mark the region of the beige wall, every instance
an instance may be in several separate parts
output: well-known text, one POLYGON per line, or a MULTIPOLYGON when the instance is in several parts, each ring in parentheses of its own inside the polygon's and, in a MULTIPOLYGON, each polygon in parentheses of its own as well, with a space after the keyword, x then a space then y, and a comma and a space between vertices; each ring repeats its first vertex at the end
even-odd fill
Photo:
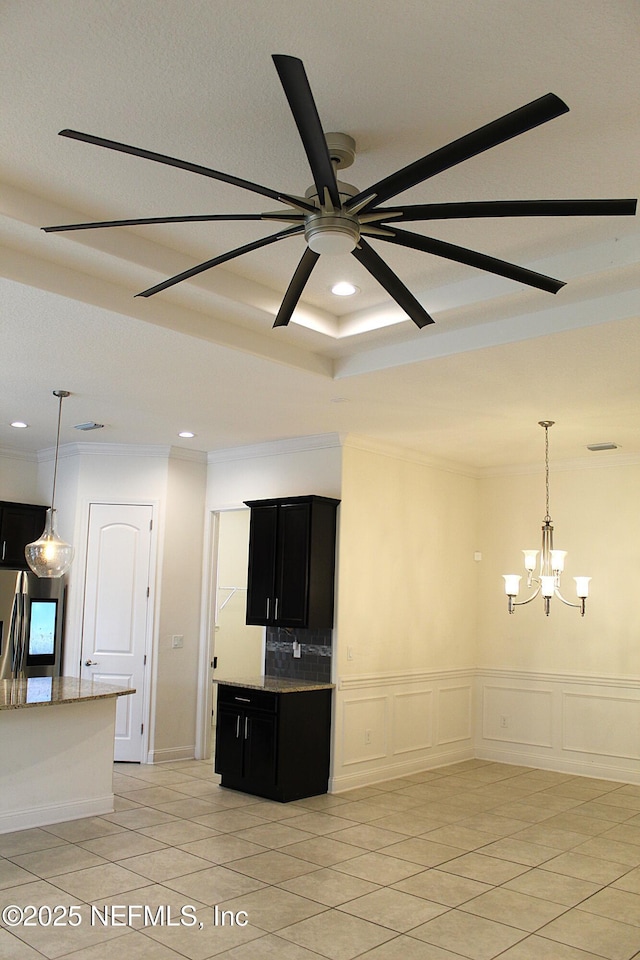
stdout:
POLYGON ((155 760, 192 756, 195 742, 197 689, 201 603, 201 575, 203 552, 206 467, 204 463, 170 458, 167 465, 167 485, 166 489, 158 613, 156 686, 155 691, 155 724, 153 748, 155 760), (183 648, 171 648, 172 635, 183 635, 183 648))
POLYGON ((342 502, 340 520, 338 597, 338 671, 340 675, 386 673, 401 670, 467 667, 475 663, 475 621, 477 566, 473 559, 476 542, 476 480, 459 474, 438 470, 410 459, 365 451, 346 444, 343 455, 342 502))
POLYGON ((475 617, 478 570, 473 558, 476 547, 477 483, 473 478, 429 466, 399 451, 378 452, 347 442, 344 447, 338 561, 338 610, 334 659, 335 692, 331 790, 337 792, 362 784, 380 781, 472 755, 473 671, 476 655, 475 617))
MULTIPOLYGON (((522 548, 539 548, 540 528, 545 510, 544 472, 540 471, 487 478, 480 481, 480 546, 482 553, 478 627, 478 665, 475 694, 474 745, 476 756, 628 782, 640 783, 640 610, 635 589, 640 563, 640 463, 624 456, 596 454, 592 460, 552 465, 550 513, 554 521, 555 547, 569 551, 561 584, 566 599, 575 600, 574 574, 593 576, 585 617, 553 598, 548 619, 539 598, 508 615, 500 574, 522 571, 522 548)), ((521 599, 529 595, 523 586, 521 599)))
MULTIPOLYGON (((540 530, 545 511, 544 472, 487 478, 479 481, 479 548, 482 552, 478 626, 478 664, 482 666, 592 675, 640 677, 640 609, 636 593, 640 561, 640 464, 600 460, 601 466, 593 466, 593 461, 550 467, 550 514, 554 522, 554 546, 568 551, 562 582, 563 596, 576 602, 574 575, 593 576, 585 618, 556 599, 552 600, 550 617, 545 618, 540 597, 508 617, 502 579, 503 573, 523 573, 522 548, 540 548, 540 530)), ((529 595, 523 578, 519 600, 529 595)))
POLYGON ((210 457, 207 490, 207 502, 210 510, 220 510, 239 507, 247 500, 312 494, 340 498, 342 449, 337 435, 330 435, 313 442, 315 438, 308 438, 309 446, 303 441, 285 441, 219 452, 210 457))

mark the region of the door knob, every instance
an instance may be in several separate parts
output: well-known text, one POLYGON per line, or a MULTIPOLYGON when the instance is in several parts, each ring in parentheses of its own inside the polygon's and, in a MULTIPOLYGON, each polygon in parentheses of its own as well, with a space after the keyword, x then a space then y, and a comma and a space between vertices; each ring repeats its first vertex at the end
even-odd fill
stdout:
POLYGON ((85 666, 99 665, 98 664, 98 662, 94 661, 88 659, 88 660, 85 661, 85 666))

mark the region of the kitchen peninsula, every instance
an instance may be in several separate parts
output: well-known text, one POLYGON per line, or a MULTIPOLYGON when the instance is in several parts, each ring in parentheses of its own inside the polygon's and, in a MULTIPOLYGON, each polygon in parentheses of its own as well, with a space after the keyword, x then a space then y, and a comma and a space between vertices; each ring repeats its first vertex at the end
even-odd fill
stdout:
POLYGON ((117 697, 132 694, 136 690, 102 682, 71 677, 43 677, 0 681, 0 755, 3 759, 0 774, 0 834, 12 831, 111 812, 113 808, 113 757, 117 697))

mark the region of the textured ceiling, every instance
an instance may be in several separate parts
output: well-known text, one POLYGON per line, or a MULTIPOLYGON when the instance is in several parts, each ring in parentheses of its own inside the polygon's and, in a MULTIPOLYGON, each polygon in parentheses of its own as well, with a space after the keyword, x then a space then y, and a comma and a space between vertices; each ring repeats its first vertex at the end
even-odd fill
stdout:
POLYGON ((50 444, 55 417, 51 389, 70 389, 64 420, 106 422, 102 432, 62 437, 105 442, 175 443, 178 428, 198 433, 190 445, 202 450, 333 432, 359 434, 479 469, 537 459, 539 419, 555 419, 554 448, 559 457, 581 457, 586 443, 614 439, 626 454, 640 454, 639 218, 504 219, 411 225, 412 229, 538 270, 568 282, 556 296, 417 252, 371 241, 437 322, 419 332, 352 257, 321 258, 290 327, 273 331, 270 326, 305 244, 296 237, 239 258, 145 301, 133 295, 166 277, 274 230, 257 222, 171 225, 52 235, 40 226, 73 221, 270 210, 276 203, 204 177, 56 136, 67 127, 185 159, 290 193, 303 194, 312 179, 271 55, 283 52, 303 59, 325 131, 345 131, 357 140, 357 161, 340 176, 360 188, 551 90, 568 103, 571 112, 442 174, 402 195, 402 202, 639 196, 640 6, 634 1, 552 0, 413 0, 323 1, 128 0, 124 2, 6 0, 2 7, 0 82, 3 90, 0 226, 2 348, 13 358, 0 379, 0 446, 33 451, 50 444), (361 288, 357 297, 339 301, 328 290, 336 279, 350 279, 361 288), (6 424, 18 416, 32 425, 19 433, 6 424))

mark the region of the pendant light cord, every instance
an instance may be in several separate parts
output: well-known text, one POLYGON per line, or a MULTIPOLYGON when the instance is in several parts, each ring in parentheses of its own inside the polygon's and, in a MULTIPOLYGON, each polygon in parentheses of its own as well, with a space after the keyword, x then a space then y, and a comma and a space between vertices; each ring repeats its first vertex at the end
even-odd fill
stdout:
POLYGON ((51 504, 51 511, 53 515, 55 498, 58 461, 59 447, 61 424, 61 420, 62 402, 65 397, 69 396, 69 391, 61 390, 54 390, 53 394, 59 398, 59 404, 56 442, 54 464, 53 482, 51 504))

